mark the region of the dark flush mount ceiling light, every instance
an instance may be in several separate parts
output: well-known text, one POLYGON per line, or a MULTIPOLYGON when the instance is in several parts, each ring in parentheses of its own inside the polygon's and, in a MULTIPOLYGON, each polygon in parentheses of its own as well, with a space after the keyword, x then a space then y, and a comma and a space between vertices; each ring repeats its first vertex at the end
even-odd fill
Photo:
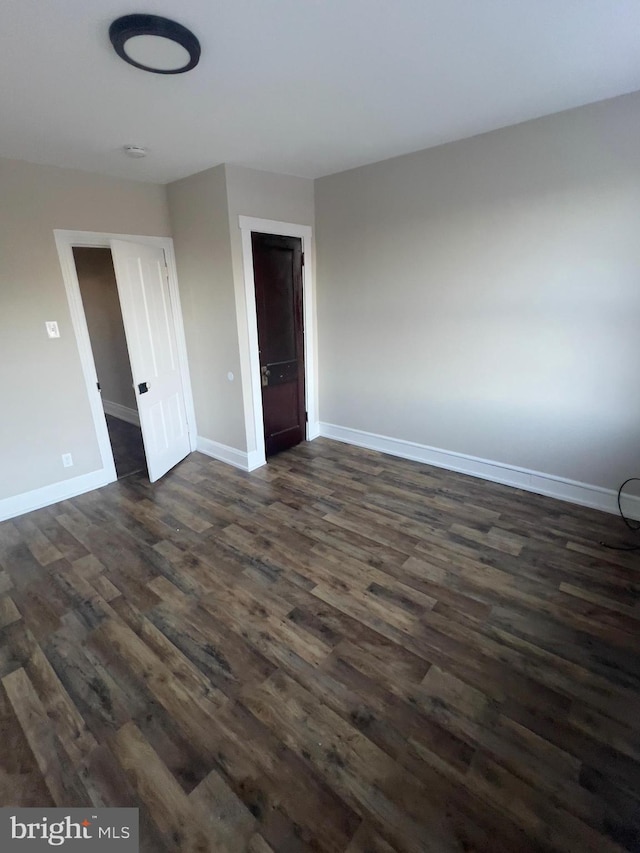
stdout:
POLYGON ((112 23, 109 30, 110 39, 116 52, 123 60, 140 69, 159 74, 179 74, 190 70, 198 64, 201 50, 199 42, 195 35, 180 24, 159 16, 144 14, 133 14, 118 18, 112 23))

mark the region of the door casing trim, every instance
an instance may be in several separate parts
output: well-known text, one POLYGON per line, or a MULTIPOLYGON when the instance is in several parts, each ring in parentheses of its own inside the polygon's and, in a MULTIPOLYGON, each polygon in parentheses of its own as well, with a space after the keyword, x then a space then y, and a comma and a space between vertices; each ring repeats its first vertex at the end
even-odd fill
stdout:
POLYGON ((196 450, 197 434, 194 405, 188 366, 186 344, 178 285, 173 242, 172 238, 54 229, 54 235, 62 272, 75 337, 77 344, 103 467, 104 485, 117 479, 113 455, 100 393, 97 388, 97 375, 73 253, 73 247, 111 248, 110 240, 123 240, 157 247, 164 249, 168 270, 169 291, 175 327, 177 348, 189 434, 189 444, 192 451, 196 450))
MULTIPOLYGON (((239 313, 237 322, 244 324, 248 346, 250 397, 252 404, 252 411, 245 410, 245 420, 249 465, 249 471, 266 464, 258 339, 257 316, 251 234, 256 232, 300 238, 305 259, 302 271, 303 297, 303 321, 305 372, 305 408, 307 413, 306 440, 313 440, 319 436, 316 328, 316 304, 313 271, 313 230, 310 226, 240 215, 237 220, 241 231, 244 286, 244 317, 239 313)), ((244 336, 240 334, 238 339, 242 340, 244 336)))

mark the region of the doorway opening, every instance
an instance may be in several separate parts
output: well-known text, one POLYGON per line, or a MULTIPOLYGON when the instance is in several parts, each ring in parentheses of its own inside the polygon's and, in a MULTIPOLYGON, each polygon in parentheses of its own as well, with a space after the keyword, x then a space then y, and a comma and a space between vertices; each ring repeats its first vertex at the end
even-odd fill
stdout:
POLYGON ((72 250, 89 336, 108 433, 118 479, 140 472, 147 475, 147 467, 133 379, 111 249, 81 246, 75 246, 72 250))
POLYGON ((301 443, 306 437, 305 379, 302 269, 304 261, 301 238, 252 232, 252 245, 261 382, 264 440, 267 458, 301 443))
POLYGON ((155 483, 196 448, 197 434, 172 238, 75 231, 54 230, 68 302, 102 463, 102 467, 93 479, 94 488, 113 482, 117 477, 111 440, 107 426, 107 415, 128 423, 122 414, 136 411, 125 403, 114 402, 110 412, 105 410, 74 257, 74 248, 97 248, 109 250, 115 278, 137 408, 149 481, 155 483))
MULTIPOLYGON (((297 365, 299 383, 298 402, 303 401, 302 440, 313 440, 320 435, 318 411, 316 332, 315 290, 313 276, 313 238, 311 226, 239 215, 238 222, 241 233, 244 287, 242 293, 237 292, 239 339, 245 341, 251 404, 245 408, 245 423, 247 439, 247 469, 251 471, 265 464, 269 450, 266 445, 263 393, 263 366, 271 373, 266 377, 270 380, 274 373, 264 360, 259 341, 257 299, 254 262, 254 235, 259 234, 266 238, 270 235, 284 237, 293 246, 297 244, 302 254, 301 274, 302 356, 297 365)), ((295 252, 285 249, 289 254, 291 264, 295 263, 295 252)), ((273 360, 291 362, 290 357, 273 360)))

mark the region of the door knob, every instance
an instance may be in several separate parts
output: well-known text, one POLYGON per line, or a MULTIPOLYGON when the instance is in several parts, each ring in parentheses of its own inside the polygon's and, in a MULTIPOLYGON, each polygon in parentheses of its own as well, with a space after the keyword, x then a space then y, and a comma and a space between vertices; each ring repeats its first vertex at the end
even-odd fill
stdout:
POLYGON ((267 387, 269 383, 268 377, 270 376, 270 371, 266 365, 262 365, 261 368, 261 377, 262 387, 267 387))
POLYGON ((148 393, 149 389, 148 384, 147 382, 143 382, 138 384, 138 389, 140 394, 148 393))

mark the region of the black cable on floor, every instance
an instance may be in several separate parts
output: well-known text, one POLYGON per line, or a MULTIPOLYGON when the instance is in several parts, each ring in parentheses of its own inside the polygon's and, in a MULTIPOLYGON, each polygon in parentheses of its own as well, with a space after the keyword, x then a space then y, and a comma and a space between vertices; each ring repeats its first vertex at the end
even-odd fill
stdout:
MULTIPOLYGON (((624 516, 621 504, 621 497, 624 487, 629 483, 633 481, 640 481, 640 477, 631 477, 624 481, 618 490, 617 501, 620 517, 628 528, 632 531, 636 532, 640 531, 640 522, 635 523, 624 516)), ((599 544, 604 547, 611 550, 623 551, 630 552, 640 550, 640 544, 631 546, 614 546, 601 541, 599 544)))

